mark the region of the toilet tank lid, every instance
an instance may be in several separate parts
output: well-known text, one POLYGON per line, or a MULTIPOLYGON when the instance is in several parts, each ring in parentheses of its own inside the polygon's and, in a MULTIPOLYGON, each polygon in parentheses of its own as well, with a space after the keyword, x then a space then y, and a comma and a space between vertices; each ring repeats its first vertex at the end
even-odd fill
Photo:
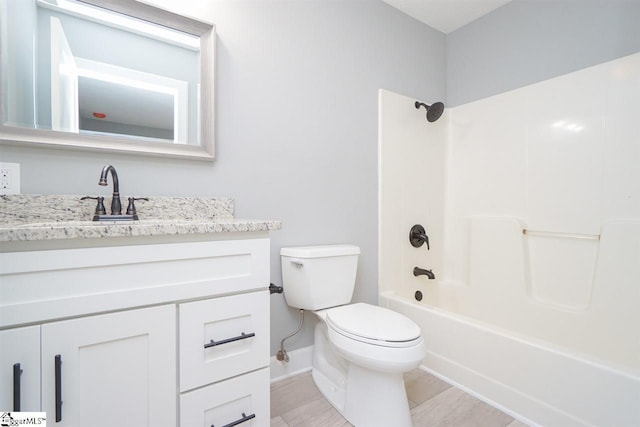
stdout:
POLYGON ((338 245, 308 246, 295 247, 281 248, 281 256, 304 258, 317 258, 350 255, 356 255, 360 254, 360 249, 358 246, 347 244, 340 244, 338 245))

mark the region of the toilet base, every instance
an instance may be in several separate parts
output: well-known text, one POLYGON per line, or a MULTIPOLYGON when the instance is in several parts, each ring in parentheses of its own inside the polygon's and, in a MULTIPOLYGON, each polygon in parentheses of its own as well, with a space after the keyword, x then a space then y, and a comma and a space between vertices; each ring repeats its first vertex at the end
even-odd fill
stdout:
POLYGON ((325 325, 321 322, 315 327, 314 354, 312 376, 316 385, 325 398, 352 424, 358 427, 412 427, 409 406, 402 373, 387 373, 369 370, 347 361, 334 350, 328 340, 325 325))
POLYGON ((343 414, 350 423, 356 426, 362 426, 381 427, 385 426, 408 427, 412 426, 410 411, 402 374, 392 374, 376 372, 351 364, 349 369, 345 407, 343 414))

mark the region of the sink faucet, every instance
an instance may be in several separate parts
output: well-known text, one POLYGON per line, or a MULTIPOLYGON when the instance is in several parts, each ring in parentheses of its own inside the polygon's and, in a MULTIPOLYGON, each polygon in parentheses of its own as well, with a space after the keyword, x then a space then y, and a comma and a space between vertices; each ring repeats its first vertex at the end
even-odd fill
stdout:
POLYGON ((110 171, 112 176, 113 186, 113 192, 111 204, 111 215, 121 215, 122 210, 120 197, 119 190, 119 184, 118 177, 117 173, 115 169, 112 165, 106 165, 102 170, 98 184, 102 186, 107 186, 107 176, 110 171))
POLYGON ((435 276, 432 270, 423 269, 418 267, 414 267, 413 271, 413 275, 416 276, 425 275, 430 279, 435 279, 435 276))

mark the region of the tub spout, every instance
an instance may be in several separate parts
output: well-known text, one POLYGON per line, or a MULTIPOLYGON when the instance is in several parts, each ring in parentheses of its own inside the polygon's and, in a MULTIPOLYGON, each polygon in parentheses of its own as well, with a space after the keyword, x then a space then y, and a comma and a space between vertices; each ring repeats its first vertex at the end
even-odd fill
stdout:
POLYGON ((435 279, 435 276, 432 270, 423 269, 418 267, 414 267, 413 271, 413 275, 417 277, 418 276, 425 275, 430 279, 435 279))

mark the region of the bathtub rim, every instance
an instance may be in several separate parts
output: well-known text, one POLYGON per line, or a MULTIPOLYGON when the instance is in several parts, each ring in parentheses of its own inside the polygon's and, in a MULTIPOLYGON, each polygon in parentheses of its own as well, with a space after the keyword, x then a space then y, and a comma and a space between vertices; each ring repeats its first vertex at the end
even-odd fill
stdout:
POLYGON ((402 295, 395 291, 379 292, 378 304, 383 307, 387 307, 381 302, 380 297, 406 302, 414 307, 433 311, 445 317, 464 324, 468 326, 476 327, 486 332, 493 333, 502 337, 510 339, 522 344, 529 345, 541 350, 548 351, 556 355, 568 358, 614 374, 624 376, 636 381, 640 382, 640 369, 636 370, 634 368, 625 366, 602 360, 591 355, 538 338, 529 336, 494 324, 457 313, 435 306, 426 302, 417 302, 412 299, 402 295))

